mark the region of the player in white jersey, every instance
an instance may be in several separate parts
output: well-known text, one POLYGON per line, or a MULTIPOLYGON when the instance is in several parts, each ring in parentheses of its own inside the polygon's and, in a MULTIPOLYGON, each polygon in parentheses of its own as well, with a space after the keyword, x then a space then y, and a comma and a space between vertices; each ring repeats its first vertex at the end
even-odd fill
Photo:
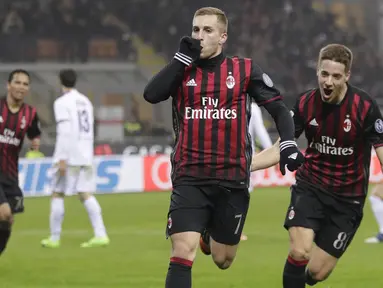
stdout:
MULTIPOLYGON (((256 143, 258 139, 258 141, 263 149, 267 149, 273 145, 269 135, 266 128, 265 128, 261 110, 259 106, 254 102, 251 105, 251 116, 249 126, 249 131, 251 136, 252 142, 252 146, 253 154, 257 153, 256 152, 256 143)), ((250 177, 249 193, 254 189, 254 183, 250 177)), ((249 238, 245 234, 241 234, 241 240, 245 241, 249 238)))
POLYGON ((376 236, 371 237, 366 239, 364 242, 368 244, 383 243, 383 183, 379 183, 381 184, 376 185, 373 190, 370 197, 371 207, 374 215, 378 224, 379 230, 379 231, 376 236))
POLYGON ((93 173, 94 127, 94 118, 93 105, 87 97, 75 89, 77 77, 74 70, 69 69, 60 71, 60 79, 62 87, 63 95, 54 101, 54 111, 57 129, 57 133, 55 149, 53 158, 54 164, 52 179, 52 194, 50 220, 50 228, 51 234, 49 238, 42 240, 41 244, 45 247, 52 248, 56 248, 60 246, 60 239, 64 214, 64 195, 78 194, 87 211, 94 230, 94 237, 87 242, 81 244, 81 247, 90 247, 105 246, 109 244, 109 239, 106 232, 101 212, 101 208, 98 202, 91 192, 95 190, 95 181, 93 173))

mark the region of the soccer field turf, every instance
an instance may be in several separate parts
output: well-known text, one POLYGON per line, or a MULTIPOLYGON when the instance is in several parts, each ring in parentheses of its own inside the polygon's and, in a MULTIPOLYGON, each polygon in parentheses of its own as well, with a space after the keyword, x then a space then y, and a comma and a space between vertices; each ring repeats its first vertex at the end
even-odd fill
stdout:
MULTIPOLYGON (((163 287, 169 259, 169 243, 165 238, 165 230, 169 197, 169 193, 146 193, 140 194, 101 195, 98 198, 102 207, 106 225, 111 239, 111 246, 104 248, 82 249, 79 244, 91 237, 92 233, 85 210, 75 197, 67 198, 61 248, 53 250, 40 247, 40 240, 48 235, 49 198, 25 199, 26 213, 17 217, 12 237, 6 252, 0 258, 0 288, 51 287, 125 287, 140 288, 163 287)), ((244 231, 249 235, 249 240, 241 243, 237 258, 230 270, 222 271, 215 266, 210 258, 199 252, 193 268, 193 287, 202 288, 212 287, 221 288, 245 287, 276 288, 281 287, 281 275, 288 249, 287 233, 282 226, 288 202, 289 193, 287 188, 256 189, 251 195, 251 206, 244 231)), ((367 203, 365 210, 365 217, 358 233, 349 249, 328 281, 324 284, 319 284, 315 287, 348 288, 378 288, 383 286, 383 245, 365 245, 362 240, 376 232, 377 228, 367 203)))

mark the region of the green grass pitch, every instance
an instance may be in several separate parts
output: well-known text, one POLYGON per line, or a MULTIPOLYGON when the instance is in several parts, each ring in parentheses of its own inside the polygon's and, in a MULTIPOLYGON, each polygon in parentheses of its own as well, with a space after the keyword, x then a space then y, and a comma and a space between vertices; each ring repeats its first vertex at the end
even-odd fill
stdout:
MULTIPOLYGON (((45 288, 59 287, 78 288, 117 287, 150 288, 163 287, 169 259, 170 243, 165 238, 166 215, 169 201, 169 193, 146 193, 139 194, 100 195, 98 198, 102 207, 106 225, 111 239, 111 245, 106 248, 80 249, 79 244, 92 236, 92 231, 85 211, 80 202, 74 197, 67 198, 61 248, 54 250, 43 249, 40 245, 40 240, 48 235, 49 198, 29 198, 25 200, 26 210, 24 214, 16 217, 13 234, 6 251, 0 258, 0 288, 45 288)), ((212 287, 223 288, 245 287, 274 288, 281 287, 281 275, 288 249, 288 241, 287 234, 282 225, 289 198, 288 188, 258 189, 251 194, 251 206, 245 227, 249 240, 241 243, 237 257, 230 270, 222 271, 215 267, 211 259, 199 252, 193 268, 193 287, 202 288, 212 287)), ((363 223, 348 251, 340 261, 337 268, 325 284, 318 284, 317 288, 383 288, 383 245, 365 245, 363 239, 377 232, 377 227, 370 211, 369 203, 367 203, 363 223)))

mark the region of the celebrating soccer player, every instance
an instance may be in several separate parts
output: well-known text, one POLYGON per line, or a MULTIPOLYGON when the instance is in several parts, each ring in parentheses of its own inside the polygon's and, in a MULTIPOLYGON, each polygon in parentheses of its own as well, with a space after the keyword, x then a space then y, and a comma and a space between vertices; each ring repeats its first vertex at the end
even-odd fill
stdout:
POLYGON ((35 108, 24 103, 24 99, 29 90, 30 78, 29 73, 21 69, 10 72, 7 87, 7 94, 5 98, 0 99, 0 255, 5 249, 11 233, 11 228, 13 221, 13 214, 24 212, 23 197, 23 193, 19 187, 18 174, 18 166, 19 154, 23 144, 24 139, 26 135, 32 142, 32 149, 38 150, 40 142, 40 133, 39 120, 35 108))
POLYGON ((192 37, 185 36, 180 41, 179 50, 169 64, 158 73, 148 84, 144 92, 144 98, 152 104, 167 100, 171 95, 173 102, 173 124, 176 137, 172 157, 172 171, 171 176, 173 188, 168 216, 167 235, 171 237, 172 247, 170 262, 166 282, 166 288, 191 288, 191 270, 199 241, 202 251, 206 254, 211 254, 214 261, 219 268, 226 269, 230 266, 234 259, 248 209, 249 201, 249 194, 248 190, 252 149, 248 128, 250 116, 251 97, 260 105, 264 106, 274 119, 281 138, 280 151, 280 166, 284 174, 286 164, 290 171, 296 170, 301 164, 304 158, 295 144, 293 121, 287 108, 281 100, 281 96, 268 75, 250 59, 226 56, 222 51, 227 38, 228 21, 224 12, 214 7, 204 7, 195 12, 192 27, 192 37))
MULTIPOLYGON (((381 163, 383 163, 383 121, 379 108, 373 99, 364 91, 347 83, 350 77, 353 56, 349 48, 338 44, 332 44, 320 49, 317 71, 319 87, 305 92, 299 96, 292 112, 295 125, 295 137, 298 138, 304 131, 309 144, 305 155, 306 161, 296 172, 296 184, 291 187, 291 202, 286 215, 285 225, 290 237, 290 250, 283 273, 283 288, 303 288, 306 284, 313 285, 326 279, 350 244, 362 220, 369 179, 371 152, 373 146, 381 163)), ((265 150, 253 157, 252 171, 262 169, 277 164, 279 157, 275 146, 265 150)))
POLYGON ((60 245, 60 239, 64 214, 64 196, 78 193, 80 199, 83 203, 88 213, 90 221, 94 230, 94 237, 88 241, 81 244, 83 248, 105 246, 109 244, 109 239, 107 235, 103 220, 100 206, 96 198, 91 194, 95 189, 95 182, 93 169, 94 141, 94 122, 93 105, 89 99, 75 88, 77 77, 74 70, 70 69, 61 71, 59 76, 62 87, 63 95, 54 101, 54 109, 57 131, 55 150, 53 155, 54 167, 54 173, 52 181, 53 190, 51 203, 50 222, 50 227, 51 233, 50 237, 41 241, 42 247, 53 248, 58 248, 60 245))

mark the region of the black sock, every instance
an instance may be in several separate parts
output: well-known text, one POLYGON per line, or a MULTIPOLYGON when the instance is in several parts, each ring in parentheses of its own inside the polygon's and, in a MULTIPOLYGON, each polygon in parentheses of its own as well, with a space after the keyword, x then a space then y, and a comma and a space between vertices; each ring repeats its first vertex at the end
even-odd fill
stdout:
POLYGON ((210 244, 210 234, 207 230, 206 228, 201 235, 202 239, 205 244, 209 246, 210 244))
POLYGON ((311 285, 309 286, 313 286, 319 282, 320 281, 318 281, 314 279, 313 278, 309 270, 306 270, 306 284, 311 285))
POLYGON ((191 272, 193 261, 188 260, 176 257, 171 257, 169 267, 166 279, 166 283, 165 288, 191 288, 192 286, 192 277, 191 272))
POLYGON ((0 254, 2 254, 2 253, 5 249, 11 233, 11 230, 7 229, 0 229, 0 254))
POLYGON ((283 287, 286 288, 305 288, 306 279, 305 278, 305 269, 308 262, 307 260, 301 261, 294 260, 289 255, 285 265, 283 273, 283 287))

